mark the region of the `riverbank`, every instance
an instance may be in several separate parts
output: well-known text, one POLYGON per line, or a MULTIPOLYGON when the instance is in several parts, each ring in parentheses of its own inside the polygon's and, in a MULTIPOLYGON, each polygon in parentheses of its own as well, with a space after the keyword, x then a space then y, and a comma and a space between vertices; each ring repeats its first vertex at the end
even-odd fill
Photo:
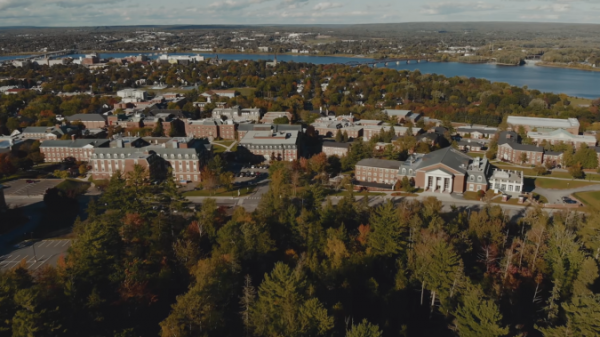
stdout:
POLYGON ((600 68, 594 68, 590 66, 584 66, 580 65, 576 66, 566 64, 538 62, 534 64, 537 66, 551 68, 568 69, 573 70, 577 70, 595 72, 600 72, 600 68))

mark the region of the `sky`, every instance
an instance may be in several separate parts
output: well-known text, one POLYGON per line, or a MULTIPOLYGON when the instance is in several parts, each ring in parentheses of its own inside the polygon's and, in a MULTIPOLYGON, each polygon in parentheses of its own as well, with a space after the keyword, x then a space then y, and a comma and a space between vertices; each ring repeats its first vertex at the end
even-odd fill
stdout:
POLYGON ((447 1, 431 0, 229 0, 178 0, 174 1, 156 0, 0 0, 0 26, 101 26, 120 25, 227 24, 337 24, 376 23, 470 21, 500 21, 600 23, 600 0, 491 0, 471 1, 451 0, 447 1))

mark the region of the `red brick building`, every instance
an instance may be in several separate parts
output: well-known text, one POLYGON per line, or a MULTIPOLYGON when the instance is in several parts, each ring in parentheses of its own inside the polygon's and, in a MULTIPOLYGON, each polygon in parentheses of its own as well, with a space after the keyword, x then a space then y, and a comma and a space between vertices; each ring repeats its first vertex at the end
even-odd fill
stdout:
POLYGON ((69 123, 78 122, 84 125, 86 129, 98 128, 102 128, 106 127, 107 123, 106 119, 102 115, 98 114, 77 114, 73 115, 64 117, 69 123))
POLYGON ((238 145, 238 152, 244 155, 251 155, 255 157, 261 157, 265 160, 279 160, 290 161, 299 159, 299 150, 298 143, 300 131, 278 131, 271 130, 267 131, 251 131, 247 132, 238 145))
POLYGON ((211 140, 218 138, 229 140, 234 140, 236 136, 236 124, 230 121, 226 121, 224 122, 219 119, 208 118, 203 120, 190 120, 185 123, 185 130, 186 136, 198 138, 207 138, 211 140))
POLYGON ((44 156, 46 162, 61 162, 64 158, 72 157, 79 161, 88 162, 95 148, 109 147, 109 140, 81 139, 75 139, 73 140, 48 140, 43 142, 40 146, 40 151, 44 156))

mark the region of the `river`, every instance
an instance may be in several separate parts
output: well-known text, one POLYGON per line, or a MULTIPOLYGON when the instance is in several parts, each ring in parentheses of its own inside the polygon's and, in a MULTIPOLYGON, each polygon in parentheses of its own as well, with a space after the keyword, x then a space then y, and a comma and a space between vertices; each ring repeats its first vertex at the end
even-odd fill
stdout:
MULTIPOLYGON (((545 92, 564 93, 570 96, 595 99, 600 97, 600 72, 536 66, 531 64, 518 67, 498 66, 491 64, 439 63, 417 63, 413 61, 409 64, 404 63, 398 64, 391 62, 387 64, 389 68, 401 70, 419 70, 423 73, 437 73, 448 77, 459 76, 484 78, 494 82, 503 82, 518 86, 525 86, 545 92)), ((317 64, 345 63, 353 61, 369 61, 373 59, 327 56, 289 55, 277 55, 278 60, 286 62, 303 62, 317 64)), ((272 60, 273 55, 241 54, 218 54, 219 58, 227 60, 272 60)), ((135 53, 100 53, 101 58, 132 56, 135 53)), ((144 53, 152 59, 156 59, 160 53, 144 53)), ((212 59, 216 54, 204 53, 199 54, 212 59)), ((179 53, 174 55, 196 55, 197 53, 179 53)), ((17 57, 0 57, 0 61, 17 57)), ((71 55, 71 57, 79 57, 84 55, 71 55)), ((381 62, 377 67, 385 67, 381 62)))

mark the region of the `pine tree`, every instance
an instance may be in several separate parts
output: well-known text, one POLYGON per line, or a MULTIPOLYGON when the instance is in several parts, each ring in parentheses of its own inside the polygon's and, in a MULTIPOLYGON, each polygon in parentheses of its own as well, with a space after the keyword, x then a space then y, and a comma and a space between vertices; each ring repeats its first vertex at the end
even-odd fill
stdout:
POLYGON ((340 129, 338 129, 335 136, 335 142, 341 143, 342 141, 343 143, 343 136, 340 129))
POLYGON ((165 136, 164 129, 162 123, 162 119, 159 118, 154 128, 151 133, 152 136, 155 137, 163 137, 165 136))
POLYGON ((377 325, 370 324, 365 318, 362 322, 357 325, 352 325, 351 329, 346 332, 346 337, 381 337, 382 333, 377 325))
POLYGON ((303 295, 307 285, 300 270, 292 271, 286 264, 278 262, 271 273, 266 275, 258 290, 258 298, 251 310, 250 324, 255 333, 262 336, 287 336, 291 337, 310 336, 325 336, 333 327, 333 318, 327 315, 327 311, 316 298, 306 299, 303 295))
POLYGON ((376 255, 392 256, 398 254, 404 250, 405 244, 405 236, 407 229, 407 225, 399 219, 398 213, 395 208, 393 203, 389 199, 386 203, 376 208, 372 214, 369 221, 372 231, 369 236, 368 245, 371 254, 376 255))
POLYGON ((455 330, 460 337, 479 337, 483 336, 490 337, 497 337, 507 335, 509 331, 508 327, 501 327, 502 316, 497 305, 492 300, 486 299, 482 291, 477 286, 469 286, 466 290, 462 299, 461 303, 454 314, 455 317, 453 330, 455 330))
POLYGON ((349 137, 347 132, 348 131, 344 130, 343 135, 343 142, 345 143, 349 141, 349 137))

